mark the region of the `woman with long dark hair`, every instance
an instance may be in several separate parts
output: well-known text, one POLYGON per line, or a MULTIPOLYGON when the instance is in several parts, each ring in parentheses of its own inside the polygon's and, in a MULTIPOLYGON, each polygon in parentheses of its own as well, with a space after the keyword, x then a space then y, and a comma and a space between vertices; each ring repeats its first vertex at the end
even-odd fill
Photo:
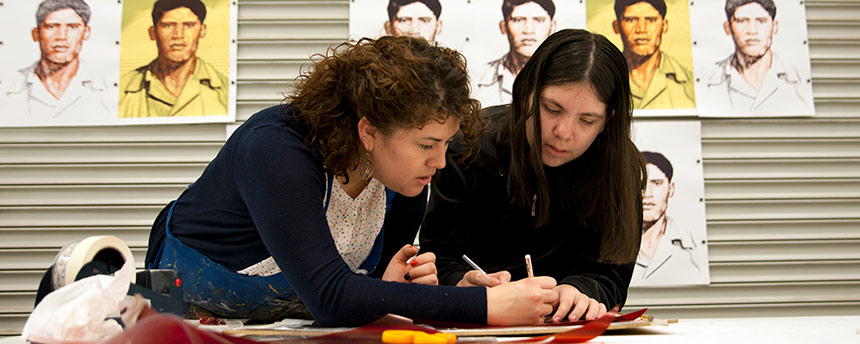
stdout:
POLYGON ((440 284, 497 286, 528 277, 523 255, 532 256, 535 274, 554 277, 558 282, 559 301, 552 316, 553 321, 593 319, 625 301, 641 235, 641 192, 643 188, 644 162, 630 137, 631 111, 627 65, 620 51, 604 37, 584 30, 566 29, 555 33, 545 40, 518 75, 514 83, 512 104, 483 109, 491 128, 483 136, 478 155, 462 163, 456 157, 465 152, 463 145, 451 144, 448 165, 433 178, 428 209, 420 235, 421 250, 436 253, 440 284), (461 258, 465 254, 490 275, 474 270, 461 258))

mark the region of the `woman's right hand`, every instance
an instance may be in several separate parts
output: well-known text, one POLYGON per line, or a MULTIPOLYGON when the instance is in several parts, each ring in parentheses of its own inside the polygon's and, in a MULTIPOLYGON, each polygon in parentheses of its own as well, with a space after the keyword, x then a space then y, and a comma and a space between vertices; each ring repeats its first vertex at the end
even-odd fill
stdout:
POLYGON ((559 296, 558 292, 554 289, 556 282, 554 278, 546 276, 528 278, 487 289, 487 324, 504 326, 521 325, 538 325, 544 323, 545 316, 552 313, 554 304, 558 302, 559 296))
POLYGON ((489 274, 483 273, 477 270, 472 270, 467 272, 457 284, 457 286, 479 286, 494 287, 503 284, 509 283, 511 279, 511 274, 507 271, 501 271, 489 274))

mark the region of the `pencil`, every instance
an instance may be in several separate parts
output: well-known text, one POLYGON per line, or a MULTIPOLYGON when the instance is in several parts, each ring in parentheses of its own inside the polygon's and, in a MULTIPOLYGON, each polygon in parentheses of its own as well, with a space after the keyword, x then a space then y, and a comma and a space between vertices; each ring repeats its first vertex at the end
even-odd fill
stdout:
POLYGON ((465 262, 475 270, 476 270, 486 275, 487 273, 482 269, 475 263, 469 258, 464 254, 463 253, 462 257, 465 262))
POLYGON ((534 275, 532 263, 530 254, 526 254, 525 257, 525 262, 526 266, 527 274, 529 278, 534 277, 534 275))

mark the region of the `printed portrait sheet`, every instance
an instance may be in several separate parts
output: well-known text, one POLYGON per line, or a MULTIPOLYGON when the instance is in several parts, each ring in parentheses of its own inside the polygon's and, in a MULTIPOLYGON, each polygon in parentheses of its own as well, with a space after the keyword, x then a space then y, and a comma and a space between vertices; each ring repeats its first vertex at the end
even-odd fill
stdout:
POLYGON ((544 0, 524 3, 511 9, 510 20, 503 20, 502 0, 440 0, 437 19, 434 9, 436 1, 417 1, 396 9, 389 18, 389 0, 356 0, 350 2, 350 39, 364 37, 377 38, 386 34, 399 35, 403 34, 420 36, 434 43, 458 50, 466 57, 472 84, 473 97, 481 101, 482 107, 510 103, 512 86, 516 75, 534 51, 551 33, 564 28, 585 28, 585 5, 582 1, 562 0, 544 0))
POLYGON ((634 122, 633 134, 635 143, 645 158, 648 177, 647 186, 643 196, 643 226, 642 241, 631 283, 633 287, 654 287, 686 285, 705 285, 710 283, 709 273, 704 184, 701 143, 701 126, 698 120, 640 120, 634 122))
POLYGON ((621 50, 627 61, 630 72, 630 84, 635 116, 696 116, 696 100, 691 45, 690 22, 688 2, 683 0, 665 0, 665 8, 656 0, 657 6, 645 1, 587 0, 587 26, 588 30, 605 36, 621 50), (616 2, 620 3, 616 11, 616 2))
POLYGON ((47 12, 38 17, 41 1, 19 1, 6 1, 0 8, 0 20, 5 28, 0 33, 0 54, 2 61, 0 70, 0 126, 36 126, 91 125, 112 124, 116 123, 116 108, 120 38, 119 28, 122 6, 115 1, 97 0, 84 0, 89 7, 80 14, 68 8, 47 12), (41 16, 41 25, 37 22, 41 16))
POLYGON ((231 122, 235 121, 236 77, 236 5, 227 0, 204 0, 192 10, 187 7, 165 9, 157 25, 153 23, 154 1, 71 0, 59 1, 32 1, 16 0, 4 2, 0 9, 0 17, 6 28, 0 35, 0 53, 3 63, 0 71, 0 127, 61 126, 85 126, 214 122, 231 122))
POLYGON ((808 39, 804 2, 800 1, 774 0, 769 10, 757 3, 742 4, 727 15, 725 1, 696 1, 690 7, 691 16, 695 24, 692 29, 694 45, 697 102, 699 115, 703 117, 762 117, 813 116, 815 112, 813 100, 808 39))

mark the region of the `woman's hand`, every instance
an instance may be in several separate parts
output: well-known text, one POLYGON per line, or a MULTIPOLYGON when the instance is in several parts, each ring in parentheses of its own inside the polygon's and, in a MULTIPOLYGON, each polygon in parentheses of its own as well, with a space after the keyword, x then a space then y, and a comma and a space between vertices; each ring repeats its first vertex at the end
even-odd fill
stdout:
POLYGON ((603 315, 608 311, 604 305, 582 293, 576 288, 571 285, 564 284, 554 287, 558 293, 559 297, 556 311, 553 315, 552 322, 557 323, 565 320, 566 315, 568 321, 576 321, 581 317, 586 320, 593 320, 603 315))
POLYGON ((410 260, 414 255, 418 253, 418 249, 411 245, 404 245, 394 256, 389 263, 382 277, 383 281, 390 281, 412 283, 431 285, 439 285, 438 281, 437 270, 435 264, 436 256, 431 252, 424 253, 415 257, 410 260))
POLYGON ((528 278, 504 284, 491 288, 487 288, 487 324, 504 326, 519 325, 534 325, 543 324, 546 316, 552 313, 553 305, 558 303, 559 293, 554 289, 556 282, 554 278, 546 276, 528 278))
POLYGON ((467 272, 457 284, 457 286, 481 286, 494 287, 503 284, 509 283, 511 279, 511 274, 507 271, 501 271, 489 274, 485 274, 477 270, 472 270, 467 272))

